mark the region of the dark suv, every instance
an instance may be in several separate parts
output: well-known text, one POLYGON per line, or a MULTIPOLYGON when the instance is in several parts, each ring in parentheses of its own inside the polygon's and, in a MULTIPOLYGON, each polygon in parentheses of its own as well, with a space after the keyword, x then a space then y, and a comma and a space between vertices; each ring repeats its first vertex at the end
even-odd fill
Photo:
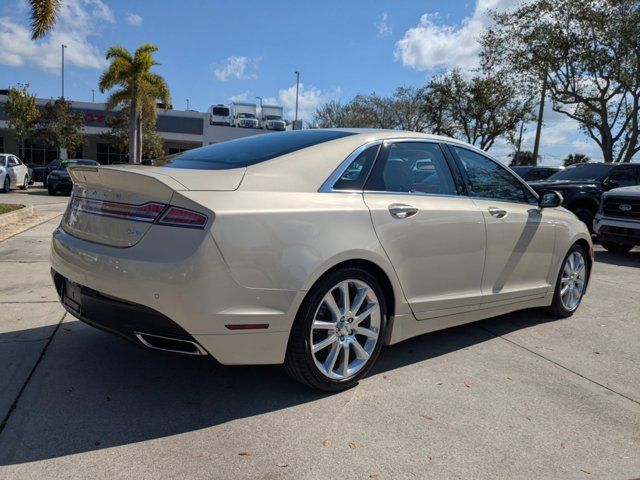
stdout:
POLYGON ((529 182, 545 180, 551 176, 563 170, 565 167, 539 166, 515 166, 510 168, 529 184, 529 182))
POLYGON ((564 196, 563 206, 571 211, 588 226, 589 230, 593 233, 593 221, 598 210, 603 192, 620 187, 640 185, 640 164, 585 163, 572 166, 549 177, 546 181, 536 182, 531 182, 530 186, 538 192, 547 189, 558 191, 564 196))

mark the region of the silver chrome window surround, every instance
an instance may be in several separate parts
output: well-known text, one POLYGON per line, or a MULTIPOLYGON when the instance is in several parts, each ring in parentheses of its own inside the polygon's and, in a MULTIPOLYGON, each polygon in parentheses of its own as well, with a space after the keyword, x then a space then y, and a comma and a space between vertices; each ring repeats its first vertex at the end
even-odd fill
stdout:
POLYGON ((455 194, 434 194, 422 192, 395 192, 371 190, 360 189, 354 190, 348 190, 334 189, 333 187, 349 166, 363 151, 372 146, 380 145, 384 146, 393 143, 428 143, 440 146, 445 142, 433 139, 404 137, 400 138, 390 138, 372 141, 360 146, 345 159, 327 179, 317 191, 321 193, 363 193, 391 195, 433 196, 458 198, 465 195, 455 194))

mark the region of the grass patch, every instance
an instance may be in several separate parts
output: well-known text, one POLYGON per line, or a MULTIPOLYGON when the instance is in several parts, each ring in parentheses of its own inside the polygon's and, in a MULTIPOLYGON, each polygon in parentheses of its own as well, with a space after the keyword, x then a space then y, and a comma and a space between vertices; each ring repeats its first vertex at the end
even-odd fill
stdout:
POLYGON ((9 204, 4 204, 0 203, 0 215, 2 214, 11 212, 20 209, 24 207, 23 205, 9 204))

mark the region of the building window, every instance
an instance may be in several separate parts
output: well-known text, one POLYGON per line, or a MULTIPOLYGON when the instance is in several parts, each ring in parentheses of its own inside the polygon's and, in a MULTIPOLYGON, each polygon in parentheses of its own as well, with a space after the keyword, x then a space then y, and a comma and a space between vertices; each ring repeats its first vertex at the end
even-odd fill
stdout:
POLYGON ((128 154, 111 145, 107 143, 97 143, 97 156, 96 160, 101 164, 128 163, 128 154))
POLYGON ((59 150, 56 148, 47 146, 44 142, 36 140, 25 140, 25 144, 21 159, 25 163, 36 166, 41 165, 45 165, 59 157, 59 150))

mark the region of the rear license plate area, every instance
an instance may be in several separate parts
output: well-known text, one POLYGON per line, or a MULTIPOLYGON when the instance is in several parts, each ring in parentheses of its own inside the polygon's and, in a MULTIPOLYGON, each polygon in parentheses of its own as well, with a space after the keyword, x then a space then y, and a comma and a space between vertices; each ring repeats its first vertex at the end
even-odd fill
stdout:
POLYGON ((75 312, 79 314, 81 313, 82 300, 81 297, 81 290, 79 285, 68 280, 65 280, 64 293, 63 300, 64 304, 75 312))

